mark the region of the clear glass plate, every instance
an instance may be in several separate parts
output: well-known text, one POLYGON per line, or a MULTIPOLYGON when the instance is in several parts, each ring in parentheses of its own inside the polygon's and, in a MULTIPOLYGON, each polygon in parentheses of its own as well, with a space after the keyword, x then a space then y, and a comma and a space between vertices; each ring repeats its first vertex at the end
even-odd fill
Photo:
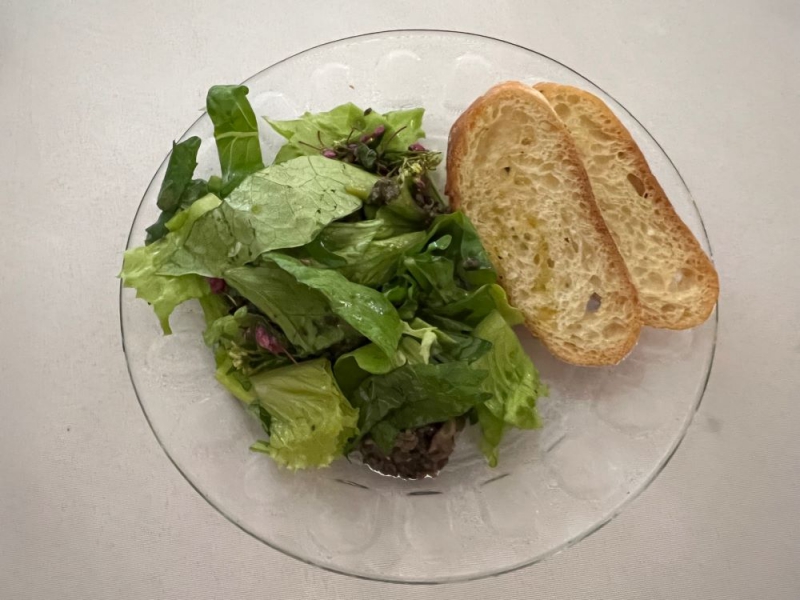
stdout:
MULTIPOLYGON (((480 578, 527 566, 563 549, 600 528, 651 483, 676 450, 702 398, 714 355, 717 315, 697 329, 679 332, 644 329, 639 345, 621 365, 610 368, 578 368, 557 361, 528 333, 519 334, 552 392, 539 406, 546 426, 540 431, 513 432, 503 443, 499 467, 489 468, 476 448, 476 431, 464 431, 453 459, 438 478, 412 482, 380 477, 362 466, 341 460, 325 470, 292 473, 280 469, 266 456, 248 451, 249 444, 261 435, 259 424, 214 379, 213 357, 202 341, 202 315, 196 306, 181 307, 172 318, 174 335, 164 337, 149 306, 124 289, 120 297, 123 345, 136 394, 153 431, 172 462, 200 494, 234 524, 270 546, 307 563, 357 577, 405 583, 432 583, 480 578)), ((307 111, 320 111, 348 101, 381 111, 424 105, 428 146, 445 151, 449 128, 460 112, 494 83, 512 79, 532 83, 545 79, 579 86, 603 98, 631 131, 681 217, 709 252, 708 241, 698 209, 674 165, 644 127, 613 98, 573 70, 541 54, 492 38, 447 31, 390 31, 349 38, 312 48, 261 71, 246 82, 256 114, 286 120, 307 111)), ((166 159, 147 189, 133 222, 128 247, 141 245, 148 225, 157 217, 156 198, 165 167, 166 159)), ((204 113, 184 135, 202 138, 198 171, 206 177, 218 170, 212 125, 204 113)), ((282 141, 266 125, 259 126, 265 160, 270 160, 282 141)))

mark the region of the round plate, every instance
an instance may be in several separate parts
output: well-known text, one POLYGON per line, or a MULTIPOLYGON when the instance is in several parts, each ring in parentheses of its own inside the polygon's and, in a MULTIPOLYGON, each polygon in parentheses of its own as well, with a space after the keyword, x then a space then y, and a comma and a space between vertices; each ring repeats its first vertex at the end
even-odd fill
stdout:
MULTIPOLYGON (((552 393, 540 402, 543 430, 510 432, 503 444, 498 468, 489 468, 476 448, 476 431, 464 431, 451 462, 438 478, 411 482, 378 476, 363 466, 340 460, 323 470, 293 473, 278 468, 268 457, 247 450, 261 434, 259 424, 214 380, 214 359, 202 340, 203 319, 197 306, 183 306, 172 316, 173 335, 164 337, 150 308, 128 289, 120 294, 123 343, 132 381, 145 415, 165 452, 194 488, 229 520, 275 549, 322 568, 359 577, 396 582, 431 583, 479 578, 530 565, 572 544, 604 525, 656 477, 678 446, 702 398, 714 356, 717 316, 696 329, 678 332, 645 329, 634 352, 619 366, 593 369, 569 366, 551 357, 538 342, 522 331, 520 336, 552 393)), ((530 83, 547 80, 579 86, 603 98, 631 132, 681 217, 709 252, 708 240, 698 210, 674 165, 641 124, 604 91, 564 65, 535 52, 491 38, 446 31, 390 31, 349 38, 312 48, 263 70, 246 82, 256 114, 279 119, 295 118, 305 111, 323 111, 347 101, 381 111, 418 106, 426 107, 427 146, 444 151, 450 125, 471 102, 495 83, 512 79, 530 83)), ((157 215, 156 201, 166 159, 149 185, 134 220, 127 247, 138 246, 157 215)), ((212 124, 204 113, 184 135, 201 137, 198 173, 206 178, 218 170, 212 124)), ((264 124, 259 125, 265 161, 270 160, 283 141, 264 124)))

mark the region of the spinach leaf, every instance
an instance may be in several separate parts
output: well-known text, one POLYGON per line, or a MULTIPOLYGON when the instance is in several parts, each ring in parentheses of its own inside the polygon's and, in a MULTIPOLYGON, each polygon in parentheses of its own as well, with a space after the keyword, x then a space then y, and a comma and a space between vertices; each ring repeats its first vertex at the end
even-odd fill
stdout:
POLYGON ((334 365, 334 371, 338 384, 346 396, 350 397, 355 390, 369 375, 389 373, 393 370, 406 364, 427 364, 430 360, 431 352, 436 339, 437 331, 433 328, 421 322, 412 325, 403 322, 403 336, 397 349, 392 355, 388 355, 375 344, 368 344, 341 356, 334 365))
POLYGON ((305 266, 298 259, 272 252, 268 257, 299 282, 315 290, 327 299, 333 312, 349 323, 352 327, 376 344, 388 356, 394 355, 403 330, 403 325, 393 305, 378 291, 349 281, 342 275, 334 271, 305 266))
POLYGON ((430 318, 430 314, 462 322, 471 327, 475 326, 496 309, 510 325, 520 325, 523 321, 521 312, 509 304, 505 291, 498 284, 488 284, 468 293, 464 293, 459 299, 453 299, 448 303, 437 303, 434 307, 430 307, 423 311, 425 318, 430 318))
POLYGON ((460 211, 437 217, 429 230, 429 242, 448 235, 452 240, 444 254, 454 262, 456 275, 461 279, 468 288, 482 285, 496 283, 497 275, 474 227, 466 215, 460 211))
POLYGON ((325 226, 352 213, 361 207, 361 201, 346 191, 350 185, 369 187, 374 183, 375 177, 353 166, 319 157, 302 157, 285 163, 269 167, 248 177, 226 198, 219 209, 206 215, 195 224, 185 242, 162 268, 161 273, 175 275, 194 273, 211 277, 220 277, 228 267, 250 263, 267 251, 301 246, 312 241, 325 226))
POLYGON ((364 380, 350 398, 353 405, 359 409, 359 428, 362 436, 381 423, 389 435, 381 436, 385 439, 395 439, 390 433, 431 423, 440 422, 465 414, 473 407, 486 401, 492 396, 479 388, 488 373, 471 367, 463 361, 439 364, 408 364, 383 375, 374 375, 364 380))
POLYGON ((329 361, 325 359, 317 359, 261 373, 251 378, 254 391, 260 405, 269 415, 269 441, 257 441, 250 449, 268 454, 278 463, 292 469, 326 466, 343 453, 346 442, 357 433, 358 414, 339 390, 333 377, 329 361))
POLYGON ((200 137, 193 136, 180 143, 174 143, 165 174, 159 193, 157 201, 158 208, 166 212, 175 211, 179 207, 181 198, 187 186, 191 182, 194 171, 197 165, 196 157, 201 143, 200 137))
POLYGON ((226 196, 248 175, 264 168, 258 136, 257 119, 246 97, 249 90, 246 86, 228 85, 218 85, 210 88, 207 95, 206 104, 207 112, 214 125, 214 133, 217 145, 223 181, 222 195, 226 196))
POLYGON ((157 205, 162 211, 157 221, 146 229, 147 234, 145 244, 148 245, 164 237, 168 232, 166 225, 179 209, 188 207, 196 200, 206 195, 207 187, 203 180, 191 180, 197 164, 196 158, 201 142, 199 137, 193 136, 179 143, 174 142, 157 200, 157 205))
POLYGON ((294 276, 273 262, 266 260, 262 266, 245 266, 228 269, 225 273, 225 281, 260 310, 283 331, 289 342, 304 354, 315 354, 345 339, 347 331, 334 313, 326 297, 319 292, 298 281, 294 276))

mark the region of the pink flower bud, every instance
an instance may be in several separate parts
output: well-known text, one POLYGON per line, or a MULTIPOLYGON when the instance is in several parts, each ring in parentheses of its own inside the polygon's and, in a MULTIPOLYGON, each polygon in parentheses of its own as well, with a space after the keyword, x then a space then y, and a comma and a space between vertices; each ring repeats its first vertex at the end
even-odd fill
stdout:
POLYGON ((218 278, 207 278, 212 294, 219 294, 223 293, 227 290, 227 286, 224 279, 218 278))

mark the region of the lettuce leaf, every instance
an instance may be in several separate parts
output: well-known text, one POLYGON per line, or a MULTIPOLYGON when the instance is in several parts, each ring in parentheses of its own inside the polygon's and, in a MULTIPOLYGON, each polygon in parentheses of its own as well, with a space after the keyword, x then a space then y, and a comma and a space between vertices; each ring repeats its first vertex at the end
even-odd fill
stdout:
POLYGON ((346 321, 356 330, 373 342, 388 356, 393 355, 396 349, 403 331, 403 325, 394 306, 378 291, 352 282, 336 271, 305 266, 298 259, 277 253, 271 253, 268 258, 296 278, 298 282, 315 290, 325 297, 334 313, 346 321))
POLYGON ((216 368, 215 373, 216 380, 221 384, 234 396, 245 404, 251 404, 256 398, 252 385, 248 377, 240 373, 234 366, 231 358, 224 348, 219 348, 215 353, 216 368))
POLYGON ((431 423, 440 422, 465 414, 472 408, 488 400, 492 396, 480 388, 488 372, 473 368, 463 361, 439 364, 408 364, 383 375, 374 375, 364 380, 349 399, 359 411, 359 427, 361 436, 379 427, 379 434, 372 437, 387 452, 398 431, 431 423))
POLYGON ((160 274, 161 268, 181 245, 196 221, 220 205, 220 200, 212 195, 208 195, 193 204, 186 210, 179 213, 166 224, 170 232, 163 238, 152 244, 128 250, 124 254, 122 270, 120 274, 124 287, 136 288, 138 298, 142 298, 152 305, 165 334, 170 334, 169 317, 177 305, 193 298, 201 298, 212 293, 205 279, 193 274, 175 276, 160 274))
POLYGON ((520 325, 523 321, 522 313, 516 308, 510 305, 506 294, 502 287, 496 284, 487 284, 447 304, 442 304, 427 310, 432 314, 462 322, 473 327, 477 325, 494 311, 498 311, 509 325, 520 325))
POLYGON ((491 342, 492 348, 490 352, 472 363, 472 367, 488 371, 489 375, 482 383, 482 389, 493 396, 486 403, 486 407, 498 418, 510 425, 525 429, 533 429, 541 427, 541 421, 536 409, 536 402, 539 397, 547 395, 547 387, 541 382, 538 372, 522 347, 516 335, 500 313, 495 311, 477 326, 473 332, 475 336, 491 342))
POLYGON ((358 411, 350 405, 337 386, 331 371, 330 362, 326 359, 318 359, 258 374, 250 378, 259 403, 269 414, 269 441, 257 441, 250 449, 269 454, 276 462, 290 469, 326 466, 343 453, 345 445, 349 439, 357 434, 358 411))
POLYGON ((370 187, 377 178, 356 167, 319 156, 311 156, 269 167, 248 177, 226 198, 218 210, 209 213, 197 222, 182 245, 161 268, 161 274, 180 275, 191 273, 212 277, 221 277, 227 268, 252 262, 262 254, 272 250, 297 247, 311 242, 325 226, 352 213, 361 207, 361 200, 347 191, 351 186, 370 187))
POLYGON ((265 117, 272 129, 289 141, 278 152, 275 160, 276 164, 301 156, 319 154, 321 150, 351 137, 355 141, 363 134, 374 130, 382 125, 386 130, 383 136, 382 148, 387 152, 402 153, 407 152, 409 146, 426 135, 421 127, 424 112, 422 108, 394 111, 384 114, 373 111, 365 111, 351 103, 336 107, 328 112, 312 113, 306 112, 300 119, 281 121, 271 120, 265 117))
POLYGON ((428 231, 428 240, 432 241, 443 236, 450 236, 451 241, 444 254, 453 261, 455 273, 467 287, 475 287, 495 283, 497 277, 488 255, 472 223, 464 213, 459 211, 437 217, 428 231))
POLYGON ((259 141, 257 119, 246 97, 249 91, 246 86, 236 85, 216 85, 209 89, 206 101, 207 112, 214 125, 214 131, 220 162, 223 182, 221 193, 226 196, 248 175, 264 168, 259 141))
POLYGON ((481 438, 479 445, 482 452, 486 458, 490 467, 497 467, 499 456, 499 446, 507 426, 503 420, 499 418, 485 405, 480 405, 475 408, 475 414, 477 422, 481 429, 481 438))
POLYGON ((340 320, 335 314, 325 296, 319 292, 301 283, 291 274, 272 261, 266 261, 260 266, 245 266, 228 269, 225 273, 225 281, 253 304, 281 329, 291 344, 305 355, 315 354, 343 340, 347 333, 340 320))
POLYGON ((437 333, 435 328, 421 322, 413 324, 420 328, 416 329, 411 325, 403 321, 403 336, 396 351, 392 355, 388 355, 375 344, 368 344, 339 357, 334 366, 334 373, 340 388, 348 398, 362 382, 371 375, 388 373, 406 364, 426 364, 430 362, 432 348, 436 340, 437 333))

